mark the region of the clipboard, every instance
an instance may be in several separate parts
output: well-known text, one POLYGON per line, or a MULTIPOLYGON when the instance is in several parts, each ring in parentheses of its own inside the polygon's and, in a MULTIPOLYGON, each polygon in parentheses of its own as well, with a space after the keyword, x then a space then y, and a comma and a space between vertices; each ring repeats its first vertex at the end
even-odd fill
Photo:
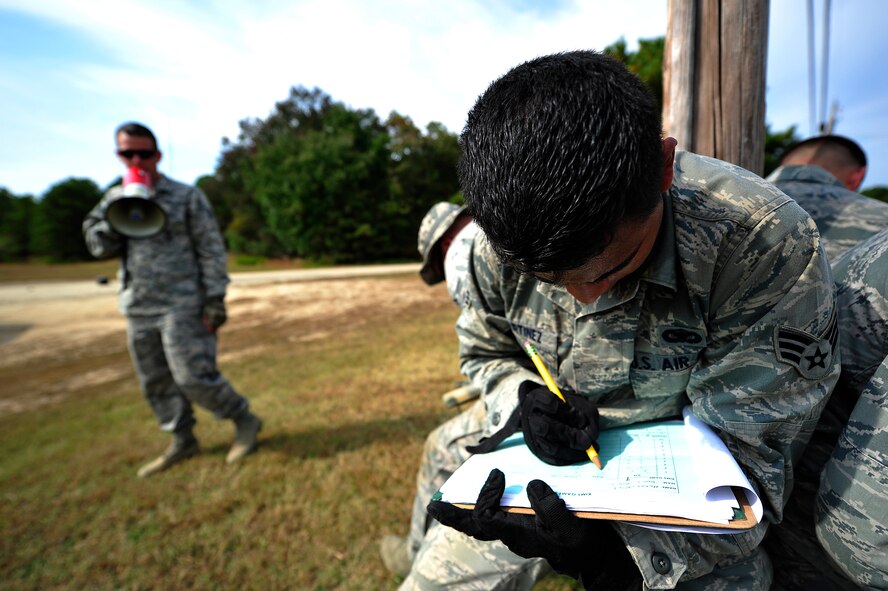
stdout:
MULTIPOLYGON (((658 515, 579 511, 571 511, 577 516, 584 519, 590 519, 618 521, 659 526, 669 526, 726 530, 745 530, 753 528, 759 523, 743 489, 736 487, 731 487, 739 506, 735 511, 735 516, 727 524, 697 520, 666 515, 658 515)), ((505 512, 534 515, 533 509, 521 507, 500 507, 505 512)), ((457 507, 470 510, 474 508, 474 504, 453 503, 457 507)))
POLYGON ((589 462, 554 467, 541 461, 524 444, 522 435, 516 434, 503 442, 492 452, 474 455, 456 470, 435 495, 438 499, 465 508, 473 507, 479 491, 493 468, 501 470, 507 480, 500 505, 507 511, 532 514, 525 485, 533 479, 543 480, 564 500, 570 510, 582 518, 618 521, 661 530, 717 534, 754 528, 764 517, 763 505, 755 489, 717 434, 686 410, 684 420, 635 424, 602 431, 600 441, 603 451, 604 468, 599 470, 589 462))

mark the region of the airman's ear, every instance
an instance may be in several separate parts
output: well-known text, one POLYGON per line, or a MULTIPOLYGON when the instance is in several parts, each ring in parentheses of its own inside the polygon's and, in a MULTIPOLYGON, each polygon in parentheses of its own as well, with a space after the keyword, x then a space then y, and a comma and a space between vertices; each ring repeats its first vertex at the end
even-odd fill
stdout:
POLYGON ((667 137, 662 140, 663 162, 663 174, 660 187, 660 192, 665 192, 670 188, 673 180, 674 172, 674 160, 677 143, 676 139, 671 137, 667 137))
POLYGON ((867 172, 867 166, 862 166, 846 175, 844 182, 845 185, 849 190, 857 192, 860 187, 867 172))

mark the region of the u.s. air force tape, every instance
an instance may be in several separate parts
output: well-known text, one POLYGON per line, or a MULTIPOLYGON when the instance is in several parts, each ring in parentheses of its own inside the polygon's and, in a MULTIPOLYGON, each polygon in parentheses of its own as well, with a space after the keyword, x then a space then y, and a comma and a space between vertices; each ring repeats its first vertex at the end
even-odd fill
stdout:
POLYGON ((832 361, 838 338, 837 313, 834 306, 827 326, 821 335, 817 336, 802 330, 780 326, 776 327, 774 333, 774 345, 777 359, 796 368, 802 376, 808 379, 819 379, 825 376, 832 368, 832 361))

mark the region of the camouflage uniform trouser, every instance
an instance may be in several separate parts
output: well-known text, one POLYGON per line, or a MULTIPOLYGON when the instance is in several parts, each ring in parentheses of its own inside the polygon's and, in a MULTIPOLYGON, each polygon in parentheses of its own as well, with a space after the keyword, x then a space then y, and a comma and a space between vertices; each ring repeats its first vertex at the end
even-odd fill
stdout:
POLYGON ((816 540, 814 508, 818 483, 805 480, 797 480, 790 500, 784 510, 784 519, 779 525, 771 525, 763 543, 773 564, 774 570, 774 580, 771 591, 852 591, 859 588, 847 579, 816 540))
POLYGON ((477 443, 482 435, 486 419, 483 403, 479 399, 468 409, 433 430, 426 439, 423 456, 417 478, 417 493, 415 497, 408 546, 414 560, 411 572, 400 587, 401 591, 442 589, 455 590, 528 590, 539 580, 552 571, 544 559, 526 559, 514 554, 500 542, 481 542, 435 522, 427 515, 426 507, 432 496, 446 480, 469 456, 464 446, 477 443))
POLYGON ((189 430, 196 423, 191 403, 196 403, 210 411, 219 419, 231 418, 248 408, 248 400, 237 393, 216 367, 216 336, 208 331, 197 311, 172 311, 167 314, 155 316, 128 316, 128 346, 141 387, 146 398, 164 431, 173 432, 189 430))
MULTIPOLYGON (((430 529, 413 565, 413 570, 399 589, 403 590, 455 589, 464 590, 531 590, 535 581, 553 571, 543 559, 527 560, 512 554, 501 543, 481 542, 447 526, 437 525, 430 529)), ((732 562, 714 566, 712 572, 696 579, 679 582, 674 588, 680 591, 769 591, 772 583, 772 572, 770 560, 763 548, 757 548, 751 555, 738 558, 732 562)), ((655 588, 643 583, 635 590, 648 591, 655 588)), ((812 587, 807 591, 824 591, 829 588, 812 587)), ((590 562, 596 557, 589 555, 590 562)), ((605 563, 600 568, 608 568, 605 563)))

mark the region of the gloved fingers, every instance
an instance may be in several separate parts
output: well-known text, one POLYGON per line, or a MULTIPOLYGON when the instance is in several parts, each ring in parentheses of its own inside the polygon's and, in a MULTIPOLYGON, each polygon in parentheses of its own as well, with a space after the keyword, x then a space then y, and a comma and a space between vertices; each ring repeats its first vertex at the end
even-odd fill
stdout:
POLYGON ((592 430, 588 425, 584 428, 577 428, 568 424, 561 423, 554 419, 543 415, 532 415, 526 419, 529 428, 535 439, 545 441, 554 446, 582 451, 588 448, 594 441, 592 430))
POLYGON ((205 316, 204 321, 210 331, 213 332, 219 328, 224 324, 224 320, 220 321, 220 320, 205 316))
POLYGON ((481 533, 474 519, 472 510, 459 508, 449 503, 438 501, 431 501, 427 506, 427 513, 442 524, 462 532, 473 537, 478 537, 481 533))
POLYGON ((474 513, 476 517, 500 512, 500 502, 505 489, 505 478, 503 472, 498 469, 494 468, 489 474, 487 479, 480 492, 474 508, 474 513))
POLYGON ((566 399, 576 403, 576 409, 570 402, 566 403, 544 388, 540 387, 529 390, 521 390, 523 397, 520 404, 522 427, 526 443, 533 453, 544 462, 555 465, 567 465, 587 460, 586 451, 598 436, 598 411, 594 404, 583 397, 567 392, 566 399))
POLYGON ((543 481, 536 479, 528 483, 527 490, 528 498, 536 516, 536 522, 541 536, 549 539, 552 543, 567 547, 577 547, 582 544, 586 536, 586 526, 581 519, 568 510, 563 500, 543 481))
POLYGON ((562 404, 562 411, 557 415, 561 422, 576 428, 584 429, 589 428, 594 429, 597 435, 598 427, 598 408, 581 397, 574 397, 571 401, 566 404, 562 404), (578 406, 574 405, 580 401, 584 401, 578 406))
POLYGON ((506 512, 501 507, 502 496, 505 488, 505 476, 499 469, 493 469, 490 473, 487 480, 480 493, 474 509, 474 518, 480 530, 493 538, 504 540, 507 544, 514 537, 520 537, 521 532, 532 528, 532 517, 525 514, 506 512))
POLYGON ((544 386, 539 386, 528 391, 522 397, 519 390, 519 397, 520 405, 525 412, 541 413, 550 416, 554 416, 567 411, 564 403, 552 392, 544 386))
POLYGON ((571 448, 567 445, 550 440, 534 431, 533 427, 527 426, 524 428, 525 441, 528 447, 536 457, 545 462, 552 465, 568 465, 584 461, 587 459, 585 451, 571 448))
POLYGON ((210 332, 214 332, 226 322, 227 316, 225 305, 223 300, 218 299, 214 299, 206 302, 203 308, 202 315, 203 321, 210 332))
POLYGON ((497 518, 505 514, 500 508, 500 502, 505 486, 505 476, 499 469, 493 469, 481 490, 473 510, 459 508, 451 504, 438 501, 431 501, 427 507, 428 513, 442 524, 449 526, 475 538, 484 541, 499 539, 497 524, 497 518))
POLYGON ((542 389, 548 392, 550 392, 546 386, 530 380, 524 380, 519 386, 518 391, 518 395, 519 401, 523 400, 527 396, 533 391, 536 390, 542 389))
POLYGON ((593 437, 588 427, 584 429, 576 429, 569 427, 564 427, 560 433, 566 447, 577 450, 585 450, 594 445, 596 450, 598 450, 597 443, 593 437))
POLYGON ((597 406, 590 398, 571 392, 564 392, 563 394, 568 404, 577 411, 586 416, 597 424, 599 415, 599 412, 597 406))
POLYGON ((550 417, 560 423, 567 424, 576 428, 586 428, 591 426, 594 433, 592 438, 597 438, 599 426, 599 412, 595 403, 589 398, 566 390, 562 392, 564 402, 546 387, 531 381, 525 381, 520 384, 518 391, 519 404, 525 417, 538 414, 550 417))
POLYGON ((570 426, 576 428, 586 428, 592 426, 597 432, 597 410, 592 404, 591 411, 595 415, 590 417, 585 412, 574 407, 569 403, 565 403, 549 392, 546 397, 534 398, 528 400, 522 408, 523 415, 531 417, 537 416, 547 419, 551 422, 570 426))

